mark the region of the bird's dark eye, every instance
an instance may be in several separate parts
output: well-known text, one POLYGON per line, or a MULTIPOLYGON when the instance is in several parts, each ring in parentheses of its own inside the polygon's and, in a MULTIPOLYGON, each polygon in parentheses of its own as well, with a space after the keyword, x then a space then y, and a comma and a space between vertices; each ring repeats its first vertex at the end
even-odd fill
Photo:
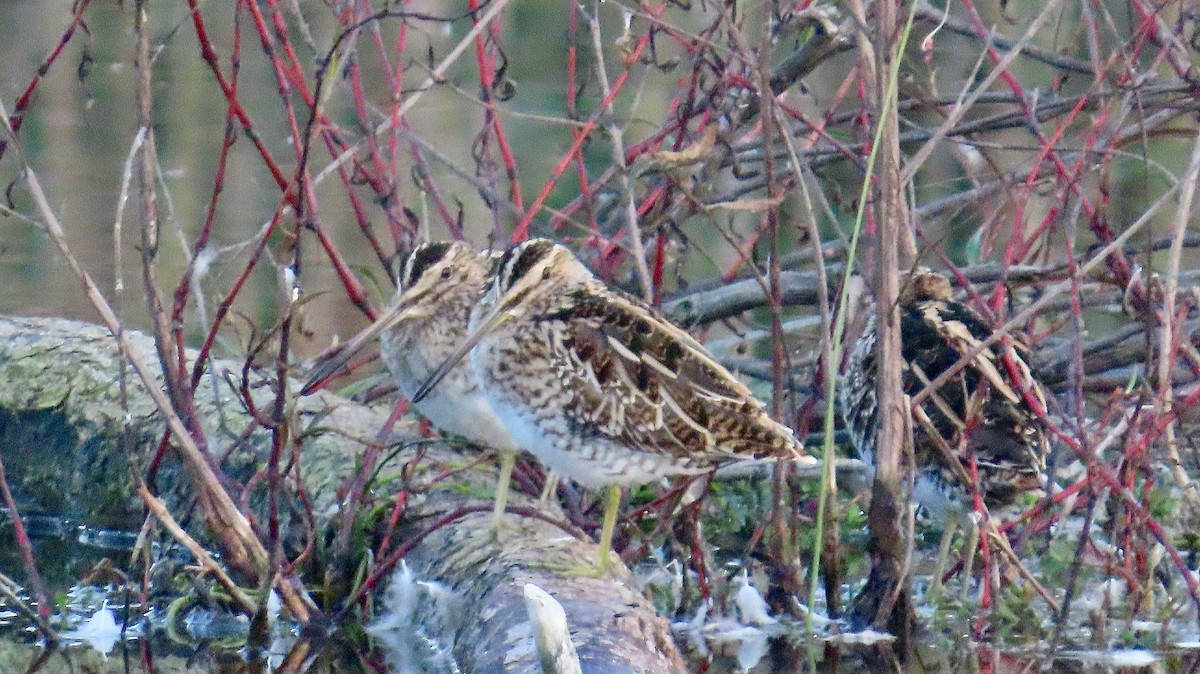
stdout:
POLYGON ((450 267, 442 268, 440 276, 442 280, 446 280, 450 279, 452 273, 450 267))
POLYGON ((549 280, 551 277, 551 269, 547 266, 542 273, 542 280, 549 280))

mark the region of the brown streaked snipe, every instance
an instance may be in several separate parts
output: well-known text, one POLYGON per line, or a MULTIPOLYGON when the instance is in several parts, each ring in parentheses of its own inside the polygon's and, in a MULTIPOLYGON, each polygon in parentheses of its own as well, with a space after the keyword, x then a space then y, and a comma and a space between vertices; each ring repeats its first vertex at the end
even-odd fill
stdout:
MULTIPOLYGON (((377 320, 354 337, 333 357, 320 365, 311 373, 305 392, 340 369, 353 355, 378 335, 381 343, 380 351, 401 395, 412 400, 419 385, 437 365, 443 362, 466 337, 471 311, 489 285, 493 259, 489 254, 477 252, 462 242, 436 242, 419 245, 407 256, 400 273, 397 293, 393 301, 377 320)), ((498 527, 505 509, 509 482, 517 448, 504 424, 491 408, 469 363, 462 363, 447 372, 445 380, 437 390, 413 403, 414 408, 440 430, 501 452, 501 464, 493 514, 493 531, 498 527)))
POLYGON ((686 332, 660 316, 641 301, 604 285, 565 246, 534 238, 505 253, 492 285, 471 314, 470 336, 415 394, 416 401, 435 393, 441 378, 458 367, 457 361, 468 354, 491 405, 519 445, 530 449, 546 466, 590 488, 606 487, 608 492, 595 571, 603 574, 609 564, 609 554, 622 485, 644 484, 668 476, 706 473, 722 463, 743 459, 774 457, 816 462, 802 451, 791 430, 770 418, 761 402, 686 332))
MULTIPOLYGON (((912 409, 914 471, 913 500, 946 525, 949 536, 958 523, 973 512, 973 493, 977 490, 989 511, 1015 503, 1024 494, 1041 490, 1046 485, 1045 464, 1049 444, 1045 426, 1024 400, 1025 391, 1039 399, 1044 410, 1045 398, 1030 369, 1016 349, 1010 353, 1018 377, 1014 379, 1000 356, 1002 345, 984 348, 945 384, 912 409), (973 457, 977 468, 978 484, 971 481, 969 466, 973 457)), ((899 302, 904 394, 915 397, 927 384, 989 338, 993 332, 982 318, 964 305, 953 300, 950 282, 945 276, 922 267, 901 278, 899 302)), ((854 448, 865 462, 872 466, 878 428, 876 401, 876 323, 873 312, 848 361, 840 392, 841 412, 854 448)), ((949 540, 944 538, 938 568, 943 564, 949 540)))

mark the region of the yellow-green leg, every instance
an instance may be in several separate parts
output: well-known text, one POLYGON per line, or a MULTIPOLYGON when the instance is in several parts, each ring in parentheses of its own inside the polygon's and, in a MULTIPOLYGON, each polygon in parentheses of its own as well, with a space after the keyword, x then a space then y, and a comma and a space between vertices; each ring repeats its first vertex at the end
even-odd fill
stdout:
POLYGON ((544 487, 539 497, 539 501, 544 504, 550 502, 555 496, 559 480, 558 474, 553 471, 547 471, 544 487))
POLYGON ((930 604, 936 604, 940 598, 942 587, 942 580, 948 560, 951 544, 957 529, 956 521, 949 518, 943 529, 942 537, 939 546, 939 551, 930 585, 926 595, 930 604))
POLYGON ((515 464, 516 454, 511 451, 502 451, 500 455, 500 465, 494 500, 494 507, 491 526, 493 533, 498 532, 504 515, 512 472, 515 464))
POLYGON ((534 566, 572 575, 586 577, 599 577, 605 575, 610 569, 612 565, 611 558, 612 541, 621 498, 621 488, 617 485, 608 485, 606 489, 606 498, 602 526, 598 543, 596 560, 594 564, 586 565, 548 563, 534 564, 534 566))
POLYGON ((621 487, 613 483, 607 486, 607 495, 601 532, 598 544, 598 553, 596 565, 596 575, 602 575, 607 572, 610 564, 611 545, 621 498, 621 487))
MULTIPOLYGON (((964 549, 963 579, 962 602, 966 604, 971 590, 974 560, 979 543, 980 528, 978 519, 973 516, 968 519, 970 525, 967 534, 967 538, 964 549)), ((984 577, 983 582, 989 582, 984 577)))

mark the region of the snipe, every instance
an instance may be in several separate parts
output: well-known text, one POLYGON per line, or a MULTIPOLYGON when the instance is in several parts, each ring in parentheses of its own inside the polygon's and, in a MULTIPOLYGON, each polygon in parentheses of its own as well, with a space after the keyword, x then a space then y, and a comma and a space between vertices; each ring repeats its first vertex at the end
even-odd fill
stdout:
POLYGON ((462 363, 448 370, 441 386, 429 395, 414 399, 417 388, 436 366, 444 361, 465 338, 472 309, 489 285, 493 260, 488 254, 476 252, 463 242, 436 242, 419 245, 407 257, 400 273, 397 293, 393 301, 377 320, 354 337, 333 357, 320 365, 311 373, 305 392, 337 371, 356 353, 378 336, 381 353, 400 394, 412 400, 415 410, 441 430, 483 446, 497 449, 502 457, 493 513, 493 531, 498 527, 505 509, 509 482, 517 448, 505 425, 491 408, 469 363, 462 363))
MULTIPOLYGON (((1046 483, 1044 470, 1049 441, 1043 424, 1025 402, 1024 392, 1046 401, 1028 366, 1016 350, 1010 353, 1018 377, 1014 378, 999 355, 1000 345, 984 349, 951 379, 913 408, 914 501, 947 527, 938 566, 942 565, 954 527, 973 513, 973 494, 977 490, 989 512, 1015 503, 1023 494, 1039 491, 1046 483), (978 482, 972 480, 969 468, 974 458, 978 482)), ((899 301, 904 394, 915 397, 933 379, 953 366, 993 333, 984 320, 963 304, 953 301, 950 281, 944 276, 923 268, 901 277, 899 301)), ((841 413, 855 449, 864 461, 872 465, 878 429, 876 402, 876 332, 873 312, 848 362, 840 391, 841 413)))
POLYGON ((547 466, 589 488, 608 488, 595 572, 606 571, 622 485, 645 484, 667 476, 705 473, 722 463, 741 459, 776 457, 816 462, 802 451, 790 429, 771 419, 760 401, 693 338, 640 301, 601 283, 566 247, 537 238, 517 246, 502 257, 492 286, 472 312, 470 336, 415 394, 417 400, 436 393, 440 380, 459 367, 458 361, 468 354, 490 403, 519 445, 529 449, 547 466))

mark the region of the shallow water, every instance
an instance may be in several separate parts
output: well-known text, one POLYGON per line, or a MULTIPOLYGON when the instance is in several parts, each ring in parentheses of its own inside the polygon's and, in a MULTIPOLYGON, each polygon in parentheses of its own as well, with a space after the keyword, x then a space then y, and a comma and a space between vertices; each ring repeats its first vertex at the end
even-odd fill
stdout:
MULTIPOLYGON (((0 598, 0 672, 216 672, 322 671, 337 674, 366 671, 447 673, 459 671, 448 644, 428 633, 399 608, 424 599, 412 593, 427 585, 412 577, 395 577, 379 604, 397 608, 397 612, 380 616, 365 631, 352 624, 341 625, 316 642, 299 636, 295 625, 280 621, 273 623, 271 645, 259 653, 246 648, 247 619, 230 613, 193 604, 171 616, 171 593, 154 590, 144 604, 136 583, 127 592, 113 584, 123 574, 136 580, 141 572, 129 566, 128 547, 136 533, 82 528, 49 517, 33 522, 40 570, 55 608, 51 623, 62 639, 57 648, 45 649, 33 624, 8 601, 0 598), (105 586, 76 584, 96 567, 89 579, 105 586)), ((956 638, 944 617, 936 634, 926 630, 910 663, 897 662, 885 635, 866 633, 830 636, 829 624, 817 615, 815 625, 822 635, 810 641, 803 631, 754 608, 756 592, 742 588, 735 617, 697 616, 676 623, 675 633, 694 671, 712 674, 794 672, 861 672, 892 671, 920 673, 1040 671, 1093 673, 1123 672, 1188 672, 1200 669, 1200 639, 1178 641, 1166 649, 1113 647, 1102 649, 1061 648, 1051 660, 1043 643, 1001 648, 977 643, 964 636, 956 638)), ((22 566, 6 526, 0 536, 0 570, 18 575, 22 566)), ((1143 624, 1140 628, 1151 633, 1153 625, 1143 624)))

